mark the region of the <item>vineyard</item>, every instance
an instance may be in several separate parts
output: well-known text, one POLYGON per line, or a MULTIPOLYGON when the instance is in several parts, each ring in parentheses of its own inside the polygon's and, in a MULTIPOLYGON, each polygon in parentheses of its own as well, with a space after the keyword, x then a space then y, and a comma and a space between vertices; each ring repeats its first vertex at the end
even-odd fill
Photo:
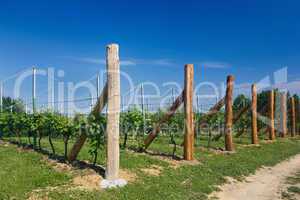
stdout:
MULTIPOLYGON (((41 140, 47 140, 51 148, 51 154, 56 155, 56 150, 52 141, 61 141, 64 145, 64 152, 63 156, 67 160, 68 151, 70 147, 69 143, 74 141, 83 131, 88 135, 89 149, 93 161, 96 163, 98 152, 105 150, 105 131, 106 119, 104 115, 101 115, 97 118, 79 114, 70 120, 70 118, 55 112, 48 112, 29 114, 22 112, 2 112, 0 120, 1 138, 16 142, 20 146, 24 145, 38 150, 42 150, 41 140), (33 143, 35 139, 38 143, 33 143)), ((143 112, 134 108, 125 112, 120 114, 120 130, 121 136, 120 147, 139 150, 138 149, 143 148, 144 140, 147 135, 142 134, 144 131, 149 132, 154 124, 162 118, 165 112, 161 111, 153 113, 144 113, 146 117, 145 122, 143 119, 143 112)), ((196 126, 195 135, 195 146, 201 146, 210 149, 222 149, 222 138, 219 138, 223 131, 221 127, 224 122, 224 110, 212 115, 207 115, 203 113, 195 113, 195 122, 196 126), (208 122, 201 126, 202 121, 208 122)), ((165 145, 173 146, 161 150, 165 153, 175 158, 180 157, 181 153, 175 150, 177 146, 179 151, 184 138, 181 138, 184 128, 184 114, 179 110, 172 118, 162 125, 163 127, 161 131, 159 140, 165 141, 165 145)), ((249 110, 234 123, 234 131, 237 142, 245 144, 251 143, 251 139, 250 134, 251 130, 251 112, 249 110)), ((235 113, 246 107, 249 108, 252 101, 243 95, 241 95, 234 100, 233 107, 235 113)), ((264 123, 258 123, 259 137, 263 140, 269 138, 264 123)), ((263 102, 258 107, 260 111, 263 107, 268 100, 268 90, 258 95, 259 102, 263 102)), ((292 125, 287 128, 292 131, 292 125)), ((161 149, 155 149, 155 143, 152 151, 161 149)), ((296 129, 299 130, 299 122, 296 129)))
MULTIPOLYGON (((251 88, 251 95, 240 94, 234 95, 234 82, 238 79, 230 74, 227 78, 225 95, 204 111, 196 108, 197 104, 194 92, 194 65, 190 64, 184 66, 184 89, 178 92, 178 97, 172 96, 170 104, 153 111, 133 105, 126 110, 121 110, 120 87, 120 80, 118 46, 114 44, 107 47, 107 80, 89 114, 77 113, 73 116, 67 116, 57 111, 50 110, 26 112, 22 101, 3 97, 1 101, 0 128, 0 156, 0 167, 5 163, 5 156, 14 151, 21 151, 17 154, 16 161, 22 160, 25 155, 32 155, 37 164, 46 157, 49 163, 62 164, 70 168, 83 171, 87 169, 94 171, 102 179, 97 181, 98 187, 94 190, 71 190, 64 187, 72 175, 65 175, 65 171, 56 172, 42 167, 43 172, 57 178, 57 182, 50 177, 43 177, 53 188, 47 190, 47 186, 37 183, 15 194, 13 189, 0 184, 0 199, 7 199, 13 197, 20 199, 25 198, 34 199, 46 195, 52 199, 62 198, 67 199, 98 199, 99 195, 105 199, 152 199, 156 197, 160 199, 204 199, 220 184, 225 182, 224 176, 232 176, 236 178, 247 175, 263 165, 273 165, 280 161, 300 152, 299 138, 300 128, 300 100, 298 96, 276 88, 271 88, 260 90, 254 82, 251 88), (40 192, 33 198, 31 192, 41 187, 40 192), (103 191, 106 187, 113 189, 103 191), (128 176, 123 176, 125 170, 128 176), (61 186, 60 190, 54 187, 61 186)), ((29 170, 19 162, 20 169, 29 170)))

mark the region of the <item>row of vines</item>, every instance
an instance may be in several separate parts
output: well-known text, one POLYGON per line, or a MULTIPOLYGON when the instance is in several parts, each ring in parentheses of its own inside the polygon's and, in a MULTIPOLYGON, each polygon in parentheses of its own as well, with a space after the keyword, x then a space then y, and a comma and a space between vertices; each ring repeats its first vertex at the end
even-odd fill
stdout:
MULTIPOLYGON (((78 114, 72 119, 58 113, 52 112, 47 112, 31 114, 27 114, 23 111, 15 112, 9 112, 7 111, 0 114, 0 137, 16 137, 19 145, 26 143, 38 150, 43 149, 41 142, 42 138, 47 138, 52 150, 52 154, 56 154, 55 144, 53 146, 53 138, 63 140, 64 146, 64 157, 67 158, 69 142, 77 137, 83 132, 88 136, 89 146, 89 152, 93 158, 95 164, 97 160, 98 152, 104 149, 105 143, 105 132, 106 120, 105 115, 100 115, 96 118, 92 115, 87 116, 78 114), (33 141, 33 138, 37 140, 36 145, 33 141)), ((122 112, 120 118, 120 127, 123 140, 121 146, 126 149, 129 138, 138 146, 142 146, 144 137, 152 128, 154 123, 158 121, 164 113, 163 111, 142 113, 139 109, 134 108, 126 112, 122 112)), ((196 136, 208 135, 210 141, 212 132, 218 127, 222 132, 219 125, 224 123, 224 110, 213 115, 206 119, 206 127, 205 129, 197 124, 202 118, 203 113, 195 113, 195 126, 196 136)), ((176 142, 174 138, 178 136, 182 137, 184 128, 184 114, 179 110, 174 117, 165 124, 162 128, 162 135, 167 135, 170 139, 170 143, 176 146, 176 142)), ((250 129, 251 119, 251 112, 249 111, 240 118, 234 125, 235 131, 237 136, 241 135, 250 129)), ((234 111, 237 112, 243 108, 251 105, 251 100, 243 95, 239 95, 235 100, 233 106, 234 111)), ((263 109, 267 102, 267 92, 261 92, 258 97, 258 109, 264 114, 263 109)), ((264 125, 259 121, 259 128, 264 125)), ((298 96, 295 96, 298 100, 298 96)))

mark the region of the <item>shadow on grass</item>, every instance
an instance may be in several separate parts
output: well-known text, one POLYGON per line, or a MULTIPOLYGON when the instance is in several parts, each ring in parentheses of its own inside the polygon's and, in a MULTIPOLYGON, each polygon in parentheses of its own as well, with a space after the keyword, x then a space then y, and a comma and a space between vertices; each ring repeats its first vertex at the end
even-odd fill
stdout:
POLYGON ((143 149, 143 148, 136 147, 130 146, 132 147, 127 147, 128 149, 137 153, 144 153, 151 156, 157 156, 164 157, 170 159, 176 160, 179 161, 184 159, 178 156, 173 153, 169 153, 155 152, 148 150, 143 149))
POLYGON ((35 149, 33 145, 32 144, 22 143, 15 141, 8 140, 9 143, 17 146, 20 147, 25 150, 32 150, 39 153, 49 157, 47 158, 58 163, 68 164, 77 169, 83 170, 84 169, 91 169, 93 170, 103 177, 105 177, 105 169, 103 166, 91 164, 84 161, 78 160, 76 160, 72 162, 71 163, 66 160, 65 157, 60 155, 54 154, 51 152, 47 150, 43 149, 35 149))

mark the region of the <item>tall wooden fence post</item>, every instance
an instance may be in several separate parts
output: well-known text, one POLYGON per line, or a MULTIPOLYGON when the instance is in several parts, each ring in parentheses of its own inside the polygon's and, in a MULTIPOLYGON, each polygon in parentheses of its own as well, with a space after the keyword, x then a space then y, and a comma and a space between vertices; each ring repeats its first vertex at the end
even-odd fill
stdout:
POLYGON ((299 132, 299 125, 298 127, 299 121, 299 117, 300 117, 299 113, 300 109, 299 104, 299 99, 297 98, 295 98, 295 123, 296 129, 295 134, 297 134, 298 136, 299 132))
POLYGON ((252 87, 252 103, 251 110, 252 116, 251 114, 252 120, 252 144, 258 144, 257 126, 257 89, 255 84, 253 84, 252 87))
POLYGON ((106 176, 106 180, 100 184, 103 188, 109 187, 122 186, 126 184, 126 180, 119 179, 119 129, 120 107, 120 74, 119 67, 120 69, 119 52, 119 46, 116 44, 112 44, 107 46, 106 51, 107 78, 107 84, 108 88, 107 93, 107 123, 106 127, 107 139, 107 157, 106 176))
POLYGON ((234 148, 232 134, 232 129, 233 111, 232 107, 233 101, 233 91, 234 77, 231 75, 227 77, 227 85, 225 101, 225 132, 224 130, 225 136, 225 150, 228 151, 234 151, 234 148))
POLYGON ((285 92, 283 92, 282 94, 281 92, 280 101, 280 112, 281 114, 280 119, 280 123, 281 137, 283 137, 284 138, 287 134, 287 103, 286 98, 287 96, 285 92))
POLYGON ((185 121, 185 127, 184 148, 184 159, 189 161, 194 159, 194 155, 193 157, 194 151, 194 125, 193 120, 194 122, 193 103, 193 86, 194 72, 194 68, 193 64, 189 64, 185 65, 185 79, 184 86, 185 84, 184 95, 184 101, 185 121))
POLYGON ((269 127, 268 125, 269 131, 269 139, 271 140, 275 140, 275 129, 274 112, 274 90, 272 90, 269 92, 268 105, 269 123, 269 127))
POLYGON ((107 111, 108 109, 107 118, 107 129, 106 127, 107 135, 107 159, 106 178, 109 180, 117 179, 119 175, 119 123, 120 101, 120 89, 119 60, 119 56, 118 54, 119 48, 117 44, 107 45, 107 72, 108 94, 107 111))
POLYGON ((295 106, 295 98, 293 97, 290 98, 291 106, 291 135, 293 138, 296 134, 296 121, 295 106))

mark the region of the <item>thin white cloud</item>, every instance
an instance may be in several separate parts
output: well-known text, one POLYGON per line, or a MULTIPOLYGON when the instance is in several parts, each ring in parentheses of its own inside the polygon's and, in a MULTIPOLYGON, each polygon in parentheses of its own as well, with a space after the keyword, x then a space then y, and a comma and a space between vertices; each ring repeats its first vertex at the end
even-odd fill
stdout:
POLYGON ((289 80, 296 81, 300 81, 300 74, 292 74, 290 75, 289 73, 288 78, 289 80))
POLYGON ((86 58, 76 58, 72 59, 74 60, 86 63, 95 64, 105 64, 105 60, 104 59, 100 59, 90 58, 84 57, 86 58))
POLYGON ((205 61, 207 62, 201 62, 200 65, 201 66, 205 68, 221 69, 223 69, 230 68, 231 66, 230 64, 223 62, 205 61))
POLYGON ((252 84, 253 83, 249 83, 245 82, 245 83, 236 84, 234 87, 234 88, 243 89, 247 89, 251 88, 252 84))
POLYGON ((256 83, 257 87, 257 90, 261 90, 271 87, 271 81, 269 76, 266 76, 266 77, 262 79, 258 82, 256 83))
POLYGON ((121 65, 126 66, 134 66, 138 64, 131 60, 121 60, 121 65))
MULTIPOLYGON (((91 64, 104 65, 106 64, 106 60, 104 59, 100 59, 88 57, 66 57, 75 61, 91 64)), ((137 64, 132 60, 121 60, 121 65, 126 66, 133 66, 137 64)))
POLYGON ((166 58, 158 59, 134 59, 134 58, 131 60, 140 65, 145 65, 162 66, 175 66, 176 64, 175 62, 170 59, 166 58))
POLYGON ((174 65, 172 66, 176 65, 172 60, 168 59, 155 59, 157 60, 153 60, 151 61, 150 59, 150 64, 151 62, 155 65, 167 66, 171 66, 174 65))
MULTIPOLYGON (((258 90, 267 90, 272 88, 274 89, 285 90, 294 92, 299 93, 300 91, 300 81, 294 81, 285 83, 281 83, 271 84, 269 79, 268 77, 263 79, 257 83, 256 83, 258 90)), ((252 84, 253 83, 243 83, 235 85, 235 88, 240 89, 250 89, 252 84)))
MULTIPOLYGON (((176 64, 176 63, 169 59, 164 58, 162 59, 140 59, 130 58, 128 59, 121 59, 121 65, 126 66, 146 65, 161 66, 175 66, 176 64)), ((100 59, 89 57, 65 57, 75 61, 87 63, 92 64, 102 64, 102 65, 106 63, 105 59, 100 59)))
POLYGON ((298 73, 294 73, 292 74, 288 74, 288 78, 296 78, 300 77, 300 74, 298 73))
POLYGON ((300 89, 300 81, 291 81, 293 82, 285 83, 281 83, 273 85, 272 86, 273 88, 284 89, 296 91, 298 91, 299 93, 300 89))

